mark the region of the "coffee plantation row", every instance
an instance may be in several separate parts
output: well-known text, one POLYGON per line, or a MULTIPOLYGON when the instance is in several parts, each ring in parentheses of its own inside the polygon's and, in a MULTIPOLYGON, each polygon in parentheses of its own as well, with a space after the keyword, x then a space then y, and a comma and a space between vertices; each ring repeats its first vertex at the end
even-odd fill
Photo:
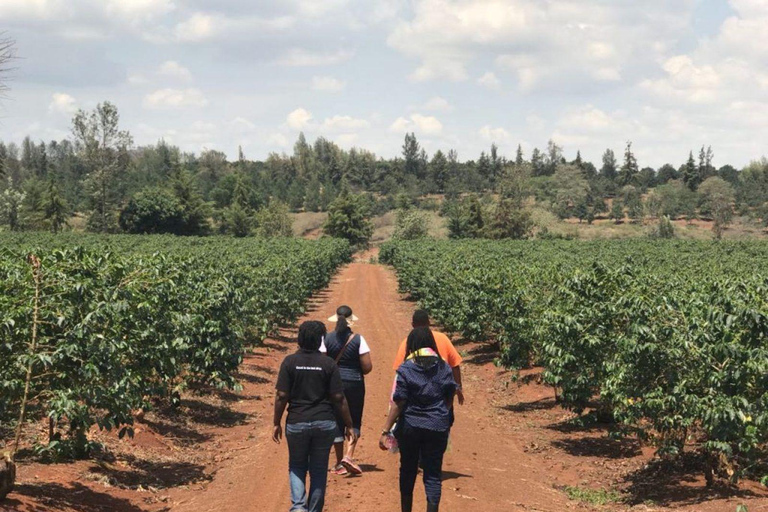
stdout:
POLYGON ((0 425, 15 425, 25 403, 27 420, 36 421, 49 417, 57 432, 45 448, 74 455, 85 455, 89 447, 87 433, 94 425, 130 434, 134 411, 149 408, 156 399, 173 399, 186 385, 232 387, 237 385, 235 374, 246 348, 259 342, 281 324, 296 320, 313 292, 325 286, 339 265, 349 260, 351 253, 348 243, 336 240, 182 238, 158 236, 1 235, 0 240, 0 425))
POLYGON ((473 340, 491 340, 499 343, 499 362, 512 367, 543 366, 543 380, 553 386, 560 403, 574 411, 614 423, 619 434, 633 434, 658 446, 661 455, 674 457, 684 452, 693 453, 703 462, 709 484, 718 476, 735 480, 743 476, 765 478, 768 431, 768 244, 760 242, 728 243, 635 240, 590 242, 502 242, 472 241, 392 242, 381 248, 380 259, 395 266, 401 289, 417 299, 447 330, 473 340))

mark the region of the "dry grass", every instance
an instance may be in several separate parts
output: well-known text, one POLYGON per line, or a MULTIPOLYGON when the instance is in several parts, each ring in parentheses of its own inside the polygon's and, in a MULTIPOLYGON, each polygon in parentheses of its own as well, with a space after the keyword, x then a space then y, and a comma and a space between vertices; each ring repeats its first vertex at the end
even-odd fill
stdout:
POLYGON ((291 213, 293 234, 296 236, 310 238, 315 238, 319 237, 321 229, 327 218, 328 214, 324 212, 301 212, 299 213, 291 213))

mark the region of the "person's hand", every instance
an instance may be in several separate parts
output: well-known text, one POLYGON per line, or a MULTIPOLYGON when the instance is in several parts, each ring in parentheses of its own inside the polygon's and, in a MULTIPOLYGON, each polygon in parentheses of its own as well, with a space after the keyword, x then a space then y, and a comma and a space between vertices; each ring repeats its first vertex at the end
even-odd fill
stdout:
POLYGON ((358 438, 358 436, 354 429, 349 427, 346 427, 346 438, 349 443, 352 444, 356 442, 358 438))
POLYGON ((463 391, 460 387, 458 390, 457 388, 456 394, 458 399, 459 405, 464 405, 465 399, 463 392, 463 391))
POLYGON ((278 424, 273 427, 272 439, 276 444, 280 444, 283 434, 282 426, 278 424))
POLYGON ((388 435, 386 434, 382 434, 379 440, 379 447, 382 451, 386 451, 389 449, 387 444, 388 440, 388 435))

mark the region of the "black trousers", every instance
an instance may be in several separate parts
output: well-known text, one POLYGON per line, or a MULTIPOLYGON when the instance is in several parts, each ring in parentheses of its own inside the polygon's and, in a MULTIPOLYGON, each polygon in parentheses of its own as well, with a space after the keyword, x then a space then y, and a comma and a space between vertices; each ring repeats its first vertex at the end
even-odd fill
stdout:
POLYGON ((441 498, 442 480, 442 470, 443 456, 447 447, 449 431, 442 432, 412 427, 404 422, 398 433, 397 437, 401 456, 400 477, 400 491, 402 495, 413 495, 415 484, 418 473, 420 459, 421 460, 426 497, 428 502, 434 504, 439 504, 441 498))

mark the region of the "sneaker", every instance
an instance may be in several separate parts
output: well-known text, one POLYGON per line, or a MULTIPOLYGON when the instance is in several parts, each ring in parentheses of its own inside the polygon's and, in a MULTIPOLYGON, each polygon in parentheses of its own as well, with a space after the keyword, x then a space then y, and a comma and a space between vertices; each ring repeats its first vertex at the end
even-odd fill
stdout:
POLYGON ((363 472, 359 465, 356 464, 353 460, 348 457, 343 457, 341 464, 345 467, 348 472, 354 475, 359 475, 363 472))
POLYGON ((329 469, 329 472, 336 475, 341 476, 345 476, 349 474, 349 472, 346 467, 342 464, 339 464, 329 469))

